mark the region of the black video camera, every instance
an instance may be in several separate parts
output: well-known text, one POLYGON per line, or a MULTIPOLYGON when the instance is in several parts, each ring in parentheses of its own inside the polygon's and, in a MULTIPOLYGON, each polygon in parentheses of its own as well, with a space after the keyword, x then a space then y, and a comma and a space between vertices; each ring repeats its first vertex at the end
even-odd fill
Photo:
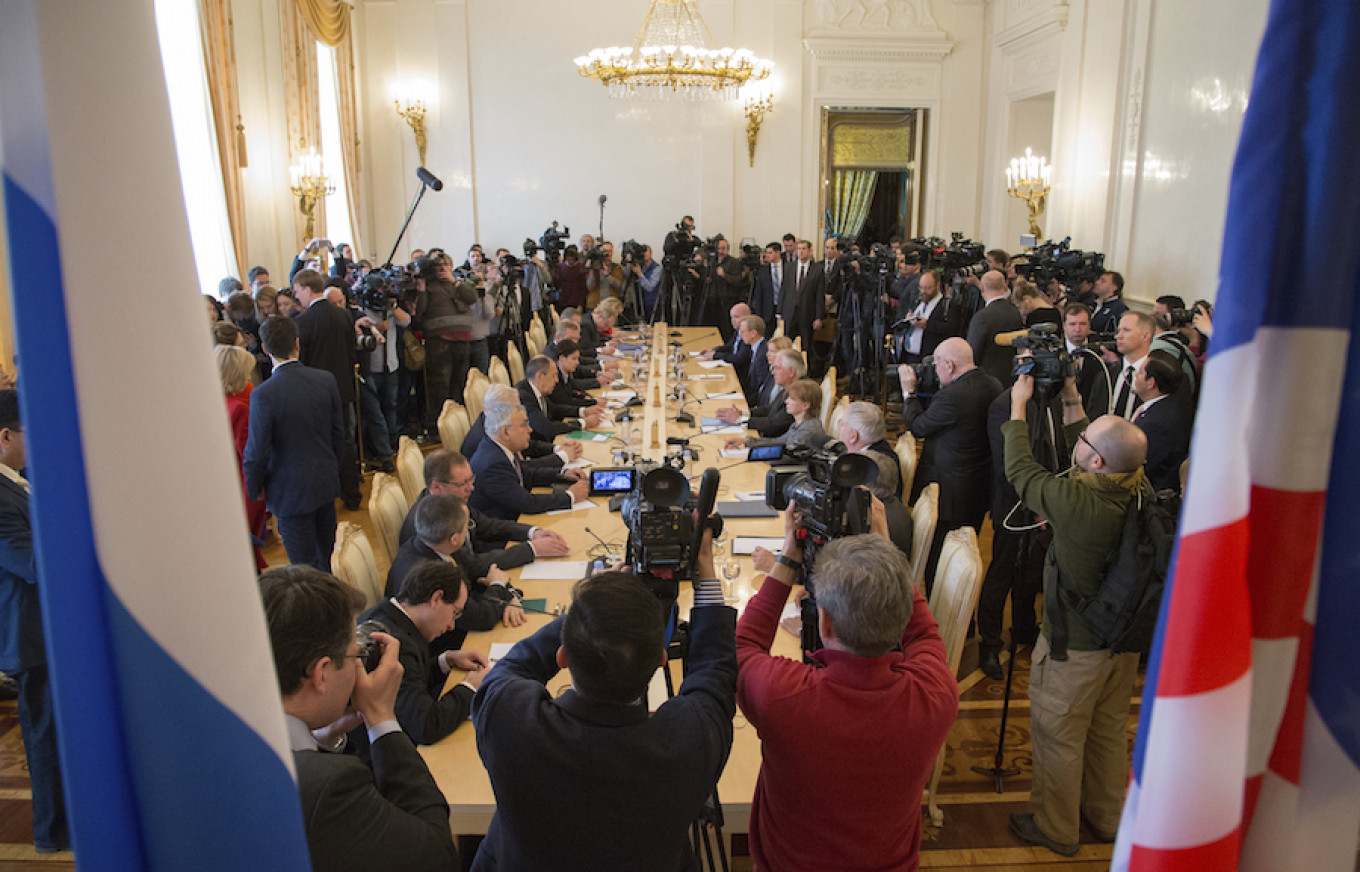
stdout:
POLYGON ((1013 347, 1030 350, 1030 355, 1017 354, 1013 360, 1013 371, 1015 375, 1029 375, 1034 378, 1037 390, 1045 393, 1061 388, 1066 379, 1074 375, 1073 363, 1058 325, 1050 323, 1039 323, 1030 328, 1028 332, 1014 338, 1012 342, 1013 347))
MULTIPOLYGON (((591 493, 597 495, 622 495, 621 516, 629 530, 626 559, 634 572, 672 581, 693 581, 696 569, 697 547, 705 523, 717 537, 722 531, 721 516, 711 515, 702 524, 696 525, 695 510, 704 508, 693 494, 683 470, 684 454, 675 454, 662 463, 646 460, 639 461, 632 467, 591 469, 591 493)), ((713 474, 715 496, 717 472, 710 469, 713 474)), ((711 512, 713 500, 710 496, 707 510, 711 512)))
MULTIPOLYGON (((555 264, 560 259, 566 243, 570 236, 570 229, 566 227, 559 228, 559 222, 554 220, 550 226, 544 232, 540 238, 540 245, 546 256, 549 264, 555 264)), ((527 243, 526 245, 526 256, 529 256, 527 243)))
POLYGON ((941 390, 941 386, 933 355, 925 355, 918 364, 910 364, 916 376, 916 395, 923 397, 932 397, 941 390))
POLYGON ((627 267, 635 263, 641 264, 644 260, 645 250, 646 246, 638 242, 634 239, 630 239, 623 242, 620 248, 621 265, 627 267))

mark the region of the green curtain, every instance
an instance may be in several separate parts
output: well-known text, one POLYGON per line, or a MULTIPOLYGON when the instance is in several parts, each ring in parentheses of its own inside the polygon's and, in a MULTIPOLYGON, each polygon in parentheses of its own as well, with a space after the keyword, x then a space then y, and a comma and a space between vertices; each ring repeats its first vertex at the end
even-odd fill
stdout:
POLYGON ((857 236, 865 223, 873 194, 878 172, 871 170, 836 170, 833 177, 831 204, 831 233, 842 239, 851 239, 857 236))

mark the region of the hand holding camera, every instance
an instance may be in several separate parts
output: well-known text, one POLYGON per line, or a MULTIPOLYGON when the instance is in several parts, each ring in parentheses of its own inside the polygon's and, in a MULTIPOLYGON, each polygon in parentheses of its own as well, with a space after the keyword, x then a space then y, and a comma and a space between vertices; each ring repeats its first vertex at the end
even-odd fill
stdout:
POLYGON ((365 670, 361 664, 355 664, 356 677, 351 699, 352 704, 369 727, 384 721, 395 719, 394 703, 404 670, 398 659, 400 643, 393 637, 383 632, 374 631, 369 635, 373 642, 382 646, 382 653, 377 667, 370 672, 365 670))

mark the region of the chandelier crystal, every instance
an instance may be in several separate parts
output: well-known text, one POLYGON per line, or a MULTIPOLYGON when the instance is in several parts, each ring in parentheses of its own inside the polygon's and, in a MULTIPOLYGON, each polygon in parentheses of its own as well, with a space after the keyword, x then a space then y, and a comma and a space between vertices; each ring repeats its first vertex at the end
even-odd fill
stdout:
POLYGON ((736 100, 742 84, 767 78, 773 69, 773 61, 760 59, 747 49, 714 48, 715 41, 698 11, 696 0, 653 0, 650 10, 631 48, 618 47, 598 48, 575 60, 580 75, 596 80, 607 87, 612 98, 636 97, 655 100, 736 100))

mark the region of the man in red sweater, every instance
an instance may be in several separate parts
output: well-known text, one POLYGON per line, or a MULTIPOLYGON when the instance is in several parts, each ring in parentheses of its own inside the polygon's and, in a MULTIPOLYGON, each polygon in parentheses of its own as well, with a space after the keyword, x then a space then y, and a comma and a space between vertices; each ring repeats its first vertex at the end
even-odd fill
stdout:
POLYGON ((791 516, 786 516, 786 537, 778 562, 746 607, 737 626, 738 704, 763 741, 763 760, 752 805, 749 842, 756 870, 913 870, 918 867, 921 829, 920 803, 935 760, 957 712, 958 691, 936 623, 922 595, 912 588, 908 559, 889 541, 883 505, 875 498, 870 534, 834 540, 819 551, 813 576, 824 648, 812 655, 813 666, 769 654, 780 617, 802 558, 791 516))

